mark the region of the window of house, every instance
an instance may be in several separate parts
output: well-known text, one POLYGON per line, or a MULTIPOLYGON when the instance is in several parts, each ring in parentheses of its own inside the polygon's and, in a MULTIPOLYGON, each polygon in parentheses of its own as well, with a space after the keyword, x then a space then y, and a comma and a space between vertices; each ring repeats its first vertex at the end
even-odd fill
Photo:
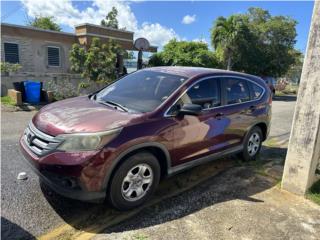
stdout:
POLYGON ((250 101, 250 92, 248 86, 247 81, 241 79, 231 78, 226 80, 226 89, 227 104, 233 104, 240 103, 248 101, 250 101))
POLYGON ((201 106, 203 110, 208 109, 222 105, 221 104, 220 88, 219 79, 215 78, 211 79, 209 79, 203 80, 197 83, 190 88, 178 101, 170 110, 169 113, 171 115, 175 115, 184 104, 188 103, 197 104, 201 106))
POLYGON ((51 66, 60 66, 60 48, 58 47, 48 47, 48 65, 51 66))
POLYGON ((14 63, 19 63, 19 51, 18 44, 14 43, 4 43, 4 44, 5 62, 14 63))
POLYGON ((252 82, 251 86, 252 86, 253 95, 253 99, 257 99, 260 98, 261 94, 262 96, 263 90, 260 86, 256 85, 258 84, 253 84, 252 82))

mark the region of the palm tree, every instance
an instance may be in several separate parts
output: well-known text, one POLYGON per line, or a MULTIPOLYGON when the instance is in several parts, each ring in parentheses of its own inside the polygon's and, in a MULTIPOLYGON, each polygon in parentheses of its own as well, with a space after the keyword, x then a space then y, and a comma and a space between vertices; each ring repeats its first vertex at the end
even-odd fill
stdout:
POLYGON ((211 40, 212 44, 215 49, 220 48, 223 50, 225 58, 227 59, 227 69, 231 71, 232 63, 232 58, 236 51, 237 47, 237 41, 241 39, 243 36, 245 25, 243 21, 243 18, 238 15, 233 15, 228 18, 220 17, 214 22, 214 25, 211 30, 211 40))

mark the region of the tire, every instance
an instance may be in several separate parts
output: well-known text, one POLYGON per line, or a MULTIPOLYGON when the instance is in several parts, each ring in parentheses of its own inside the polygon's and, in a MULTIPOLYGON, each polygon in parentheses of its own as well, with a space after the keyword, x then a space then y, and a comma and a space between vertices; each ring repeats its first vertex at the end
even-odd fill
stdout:
POLYGON ((262 142, 263 136, 260 127, 256 126, 250 130, 245 138, 243 146, 243 151, 241 155, 242 159, 246 161, 251 161, 256 160, 256 157, 259 153, 261 149, 262 142))
POLYGON ((117 209, 123 211, 132 209, 137 207, 141 205, 148 200, 155 190, 158 185, 160 178, 160 166, 158 161, 156 157, 152 154, 148 152, 141 152, 133 155, 127 158, 119 167, 114 174, 109 188, 108 196, 110 204, 117 209))

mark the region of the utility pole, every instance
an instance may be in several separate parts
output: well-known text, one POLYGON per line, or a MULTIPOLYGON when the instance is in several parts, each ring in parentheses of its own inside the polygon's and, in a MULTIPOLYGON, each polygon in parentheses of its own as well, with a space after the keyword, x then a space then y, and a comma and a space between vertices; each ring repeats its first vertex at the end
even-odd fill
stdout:
POLYGON ((315 1, 313 14, 306 53, 303 66, 293 122, 285 164, 282 184, 282 188, 295 194, 304 195, 311 186, 317 179, 317 168, 320 164, 320 1, 315 1))

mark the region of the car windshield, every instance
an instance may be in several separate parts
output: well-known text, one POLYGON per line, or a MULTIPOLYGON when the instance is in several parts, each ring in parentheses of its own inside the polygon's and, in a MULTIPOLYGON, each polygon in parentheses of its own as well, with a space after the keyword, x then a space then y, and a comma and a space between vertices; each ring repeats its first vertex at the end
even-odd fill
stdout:
POLYGON ((155 109, 173 93, 187 78, 182 76, 148 70, 142 70, 128 75, 117 81, 99 92, 95 96, 95 100, 103 103, 107 103, 117 106, 124 110, 139 112, 149 112, 155 109))

